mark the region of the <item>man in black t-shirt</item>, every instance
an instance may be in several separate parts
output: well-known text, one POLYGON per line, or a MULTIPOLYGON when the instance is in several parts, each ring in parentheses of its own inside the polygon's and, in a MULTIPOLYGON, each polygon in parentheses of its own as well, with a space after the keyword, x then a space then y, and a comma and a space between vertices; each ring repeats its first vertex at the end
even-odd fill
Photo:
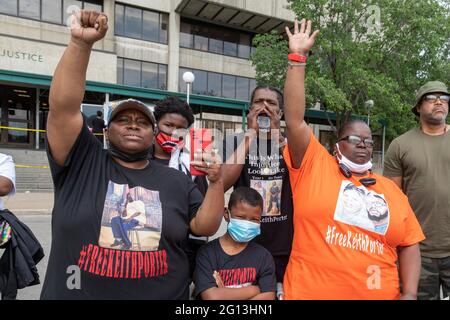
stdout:
POLYGON ((261 235, 255 239, 260 244, 264 247, 273 255, 276 267, 277 289, 277 297, 282 299, 282 283, 291 250, 293 235, 293 213, 292 194, 290 186, 289 175, 283 156, 283 149, 286 141, 280 131, 280 121, 282 116, 283 100, 281 92, 274 87, 260 86, 253 90, 247 121, 248 129, 246 133, 226 137, 224 145, 224 160, 223 173, 225 190, 233 187, 247 186, 255 189, 262 195, 264 205, 261 223, 261 235))
POLYGON ((207 236, 215 234, 220 225, 224 205, 223 184, 218 160, 213 155, 203 155, 204 161, 195 163, 195 167, 207 173, 210 184, 204 199, 195 184, 185 175, 175 170, 148 160, 154 133, 155 120, 149 108, 140 101, 129 99, 112 103, 108 115, 108 150, 104 150, 99 142, 89 131, 80 110, 84 92, 87 67, 93 44, 105 36, 107 29, 107 18, 104 14, 82 10, 72 17, 71 39, 56 69, 50 91, 50 108, 47 125, 47 149, 55 192, 55 198, 52 216, 52 240, 50 257, 41 295, 41 299, 188 299, 189 264, 187 256, 183 249, 189 232, 207 236), (130 243, 118 250, 115 245, 113 223, 125 210, 127 214, 126 219, 132 218, 138 221, 137 225, 124 231, 130 243), (125 201, 128 194, 134 199, 132 203, 125 201))

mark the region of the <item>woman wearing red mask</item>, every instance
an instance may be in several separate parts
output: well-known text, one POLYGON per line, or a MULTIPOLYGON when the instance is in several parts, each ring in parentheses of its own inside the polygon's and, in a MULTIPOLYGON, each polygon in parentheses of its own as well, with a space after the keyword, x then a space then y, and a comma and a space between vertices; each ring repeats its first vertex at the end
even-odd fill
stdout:
POLYGON ((157 102, 155 107, 154 114, 157 124, 155 135, 154 153, 155 159, 160 159, 169 160, 173 151, 178 147, 178 148, 182 149, 184 145, 184 139, 187 133, 188 129, 194 121, 194 116, 192 110, 188 104, 176 97, 168 97, 165 99, 157 102))
MULTIPOLYGON (((168 97, 165 99, 157 102, 155 107, 154 114, 156 121, 156 127, 154 147, 152 156, 152 160, 164 165, 169 166, 181 171, 190 176, 189 167, 188 163, 183 157, 189 158, 189 153, 182 153, 185 143, 185 139, 189 139, 189 127, 194 123, 194 116, 191 107, 185 102, 176 97, 168 97)), ((195 267, 195 258, 198 248, 208 241, 206 237, 197 237, 194 235, 190 235, 187 242, 186 252, 189 259, 191 280, 193 271, 195 267)), ((193 177, 193 180, 202 194, 205 195, 208 187, 206 175, 193 177)))

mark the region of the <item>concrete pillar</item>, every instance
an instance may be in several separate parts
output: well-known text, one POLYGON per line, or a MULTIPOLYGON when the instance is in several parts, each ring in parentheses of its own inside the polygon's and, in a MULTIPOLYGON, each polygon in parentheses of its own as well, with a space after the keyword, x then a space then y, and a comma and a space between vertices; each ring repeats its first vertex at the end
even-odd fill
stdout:
POLYGON ((36 117, 35 118, 35 127, 37 131, 35 133, 35 149, 39 149, 39 138, 41 133, 37 130, 40 130, 39 123, 40 100, 40 88, 37 88, 36 91, 36 98, 35 102, 36 106, 35 113, 36 117))
POLYGON ((167 90, 170 91, 178 92, 178 87, 179 61, 180 33, 180 15, 175 11, 176 5, 180 2, 176 0, 172 0, 171 5, 172 5, 172 9, 169 15, 169 32, 168 36, 169 40, 168 44, 169 48, 168 47, 169 54, 167 84, 167 90))
POLYGON ((106 51, 111 52, 115 51, 115 47, 114 24, 114 13, 115 1, 104 1, 103 4, 103 11, 108 17, 108 30, 104 40, 98 44, 98 48, 94 46, 95 49, 103 50, 106 51))

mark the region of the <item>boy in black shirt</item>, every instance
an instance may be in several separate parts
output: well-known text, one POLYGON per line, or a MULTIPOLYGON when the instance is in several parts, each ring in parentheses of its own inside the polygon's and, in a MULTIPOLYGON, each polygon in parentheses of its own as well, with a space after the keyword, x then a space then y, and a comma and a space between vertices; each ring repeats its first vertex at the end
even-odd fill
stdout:
POLYGON ((262 198, 258 192, 248 187, 239 187, 234 190, 230 197, 228 208, 223 215, 228 223, 227 233, 221 237, 210 242, 199 250, 194 277, 195 287, 195 296, 207 300, 247 300, 251 299, 266 300, 275 300, 276 283, 274 262, 271 254, 264 248, 251 240, 260 233, 260 222, 263 205, 262 198))

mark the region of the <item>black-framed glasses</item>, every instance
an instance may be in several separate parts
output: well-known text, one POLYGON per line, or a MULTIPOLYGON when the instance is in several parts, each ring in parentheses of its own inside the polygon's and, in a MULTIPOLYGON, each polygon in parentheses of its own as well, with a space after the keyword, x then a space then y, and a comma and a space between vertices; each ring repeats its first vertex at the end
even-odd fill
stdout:
POLYGON ((448 103, 450 98, 450 96, 448 95, 435 95, 429 94, 431 95, 425 95, 423 98, 425 101, 434 103, 435 102, 436 102, 438 98, 440 101, 444 103, 448 103))
POLYGON ((374 145, 374 140, 369 138, 362 139, 361 137, 353 135, 348 135, 350 136, 346 136, 338 140, 339 141, 345 140, 351 144, 356 145, 361 144, 359 143, 364 142, 364 145, 367 147, 373 147, 374 145))

